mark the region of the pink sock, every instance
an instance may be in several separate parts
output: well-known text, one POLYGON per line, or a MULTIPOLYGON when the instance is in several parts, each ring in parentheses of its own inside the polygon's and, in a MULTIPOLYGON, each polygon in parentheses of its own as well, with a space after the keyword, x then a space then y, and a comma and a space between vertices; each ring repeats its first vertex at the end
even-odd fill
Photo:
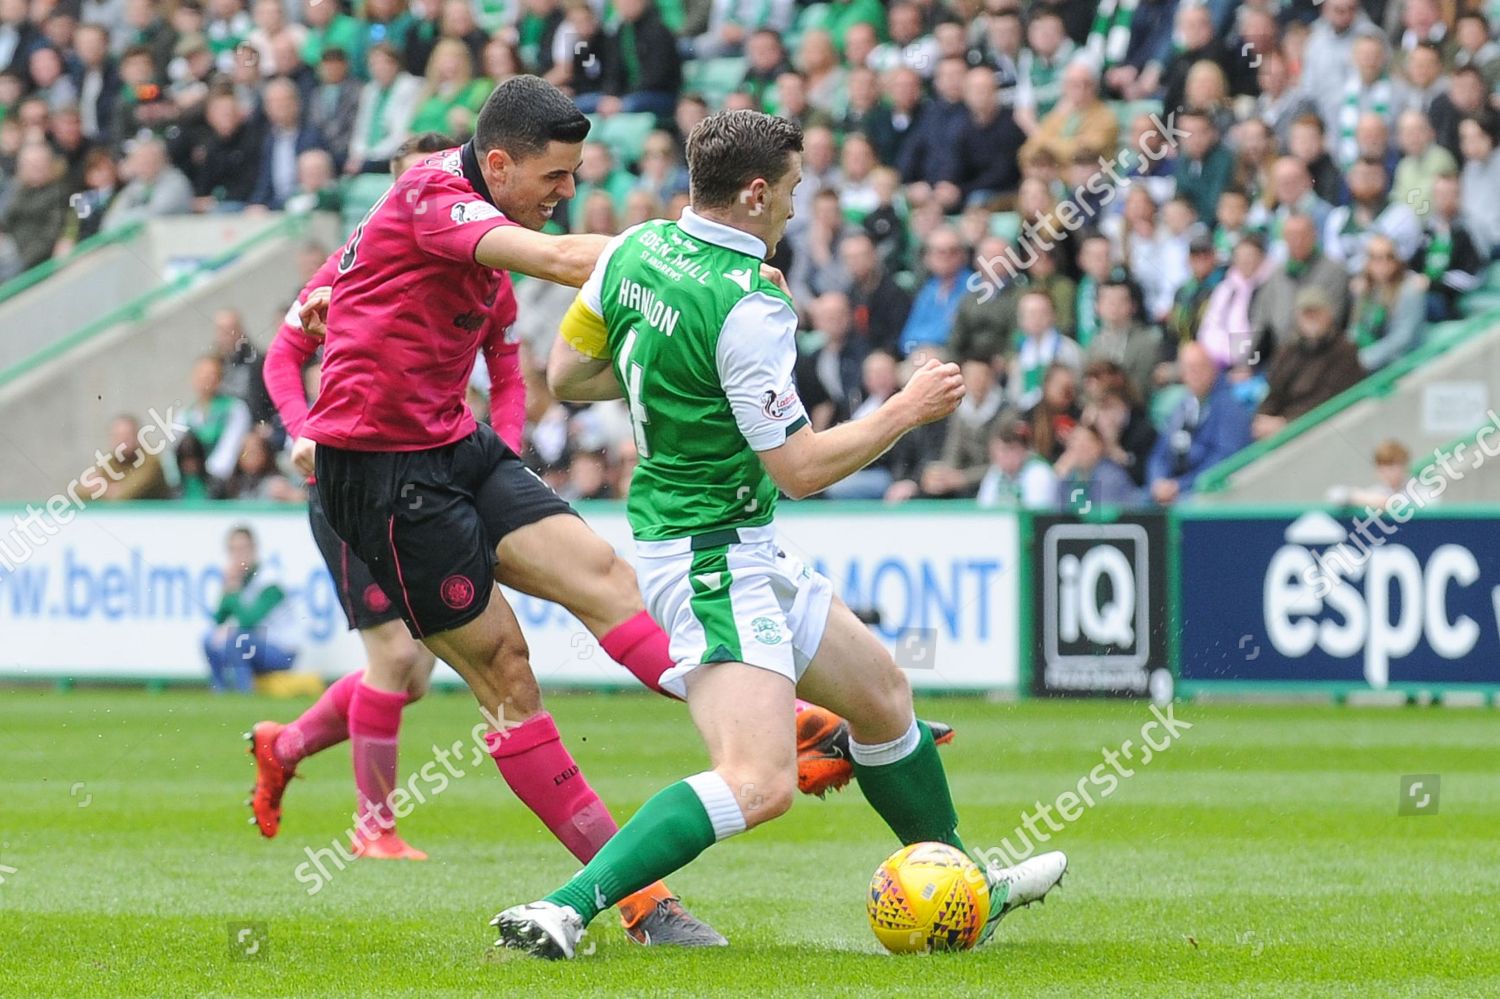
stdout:
POLYGON ((294 721, 287 725, 277 737, 273 750, 277 758, 286 766, 293 766, 305 758, 341 742, 349 736, 348 719, 351 699, 361 679, 361 673, 357 672, 343 677, 328 687, 314 704, 294 721))
POLYGON ((369 833, 395 828, 395 818, 390 809, 388 798, 395 787, 398 761, 398 736, 402 710, 408 698, 407 694, 384 692, 360 682, 350 703, 349 723, 359 810, 356 823, 369 833))
POLYGON ((600 642, 606 654, 626 668, 649 689, 669 697, 676 697, 664 691, 660 685, 660 676, 674 665, 669 652, 670 639, 645 611, 641 611, 600 638, 600 642))
POLYGON ((535 813, 580 862, 587 863, 618 829, 604 804, 589 785, 566 748, 549 713, 541 712, 515 727, 486 735, 486 744, 503 777, 520 800, 535 813))

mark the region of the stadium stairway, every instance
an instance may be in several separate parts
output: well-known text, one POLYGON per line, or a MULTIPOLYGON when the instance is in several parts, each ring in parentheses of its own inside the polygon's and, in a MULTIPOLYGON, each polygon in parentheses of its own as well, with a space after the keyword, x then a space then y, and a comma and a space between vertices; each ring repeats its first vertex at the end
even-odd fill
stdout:
POLYGON ((1373 454, 1377 444, 1389 438, 1400 440, 1415 458, 1414 476, 1462 448, 1447 464, 1458 473, 1443 472, 1442 504, 1500 502, 1500 466, 1481 472, 1485 458, 1475 445, 1479 430, 1495 420, 1500 403, 1500 263, 1491 267, 1486 286, 1469 295, 1463 306, 1467 318, 1428 326, 1420 348, 1286 426, 1281 433, 1253 445, 1207 472, 1199 481, 1195 505, 1326 503, 1330 488, 1374 483, 1373 454))
POLYGON ((214 311, 225 307, 240 310, 254 345, 264 350, 286 307, 288 290, 298 285, 296 248, 311 235, 330 246, 339 238, 337 218, 271 215, 257 217, 215 216, 155 220, 88 247, 39 277, 24 274, 0 306, 0 500, 30 500, 56 494, 94 462, 92 447, 106 447, 109 420, 124 413, 149 422, 152 409, 163 417, 190 398, 189 375, 193 360, 212 348, 214 311), (85 451, 78 449, 81 441, 98 442, 85 451))

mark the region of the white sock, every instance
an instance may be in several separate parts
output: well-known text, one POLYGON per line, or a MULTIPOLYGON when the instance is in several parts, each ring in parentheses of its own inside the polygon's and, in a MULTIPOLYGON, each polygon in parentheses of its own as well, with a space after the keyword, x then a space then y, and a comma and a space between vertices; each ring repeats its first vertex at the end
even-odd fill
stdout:
POLYGON ((747 827, 745 816, 733 791, 722 776, 713 771, 706 771, 687 777, 685 781, 699 798, 710 820, 717 840, 721 841, 729 837, 745 831, 747 827))
POLYGON ((920 742, 921 734, 914 717, 906 733, 894 740, 877 744, 863 744, 851 739, 850 746, 853 761, 865 766, 876 766, 892 764, 901 760, 914 753, 920 742))

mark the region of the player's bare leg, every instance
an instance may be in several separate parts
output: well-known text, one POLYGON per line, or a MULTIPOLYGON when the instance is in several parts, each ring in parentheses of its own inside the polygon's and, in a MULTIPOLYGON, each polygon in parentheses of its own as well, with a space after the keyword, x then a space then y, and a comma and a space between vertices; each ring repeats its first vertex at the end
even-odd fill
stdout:
POLYGON ((507 533, 496 546, 498 581, 533 596, 559 603, 570 611, 596 636, 603 636, 636 615, 645 611, 633 568, 616 554, 613 547, 573 514, 559 514, 545 518, 507 533))
MULTIPOLYGON (((571 612, 599 639, 606 653, 625 667, 649 688, 670 697, 659 685, 659 678, 672 664, 668 637, 646 613, 634 569, 579 517, 563 514, 548 517, 507 533, 497 547, 496 580, 527 594, 559 603, 571 612)), ((843 719, 826 708, 800 701, 797 705, 798 788, 805 794, 821 796, 845 786, 854 776, 848 753, 849 731, 843 719)), ((937 725, 942 744, 952 739, 952 728, 937 725)))
POLYGON ((794 726, 789 723, 796 695, 790 679, 767 670, 736 661, 695 670, 686 680, 690 713, 707 749, 714 773, 737 801, 744 830, 779 817, 789 809, 796 794, 796 750, 794 726))
MULTIPOLYGON (((367 654, 366 669, 341 678, 329 687, 314 705, 289 724, 261 720, 248 735, 256 765, 256 781, 249 803, 254 813, 252 821, 268 839, 279 831, 284 793, 301 760, 353 737, 356 778, 365 782, 360 791, 361 808, 380 784, 392 784, 395 772, 383 778, 381 767, 362 766, 363 748, 371 748, 383 760, 388 757, 393 772, 394 753, 383 753, 381 743, 391 721, 379 717, 381 704, 393 694, 404 694, 403 707, 419 699, 427 692, 434 661, 431 654, 412 638, 402 622, 395 620, 360 629, 359 634, 367 654), (365 740, 371 736, 357 720, 376 714, 378 727, 368 747, 365 740), (375 698, 360 697, 361 686, 375 690, 375 698)), ((363 851, 357 841, 355 849, 367 856, 402 856, 416 860, 423 856, 394 837, 377 844, 374 850, 363 851)))
MULTIPOLYGON (((517 795, 581 862, 587 863, 619 829, 564 745, 550 714, 543 710, 539 688, 531 669, 527 644, 511 608, 496 589, 479 616, 458 627, 423 639, 431 651, 454 667, 468 684, 491 727, 485 742, 504 779, 517 795)), ((692 918, 664 885, 657 880, 618 901, 627 932, 638 942, 717 946, 726 942, 714 930, 692 918)))

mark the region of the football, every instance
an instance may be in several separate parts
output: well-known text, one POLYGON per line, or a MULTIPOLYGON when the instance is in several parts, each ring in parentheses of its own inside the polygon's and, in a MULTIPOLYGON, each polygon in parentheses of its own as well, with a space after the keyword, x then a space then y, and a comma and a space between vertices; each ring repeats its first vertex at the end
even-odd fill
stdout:
POLYGON ((942 843, 928 842, 907 845, 886 859, 873 874, 867 904, 870 923, 879 942, 892 953, 914 953, 971 949, 978 941, 989 915, 990 899, 988 885, 980 868, 962 851, 942 843))

